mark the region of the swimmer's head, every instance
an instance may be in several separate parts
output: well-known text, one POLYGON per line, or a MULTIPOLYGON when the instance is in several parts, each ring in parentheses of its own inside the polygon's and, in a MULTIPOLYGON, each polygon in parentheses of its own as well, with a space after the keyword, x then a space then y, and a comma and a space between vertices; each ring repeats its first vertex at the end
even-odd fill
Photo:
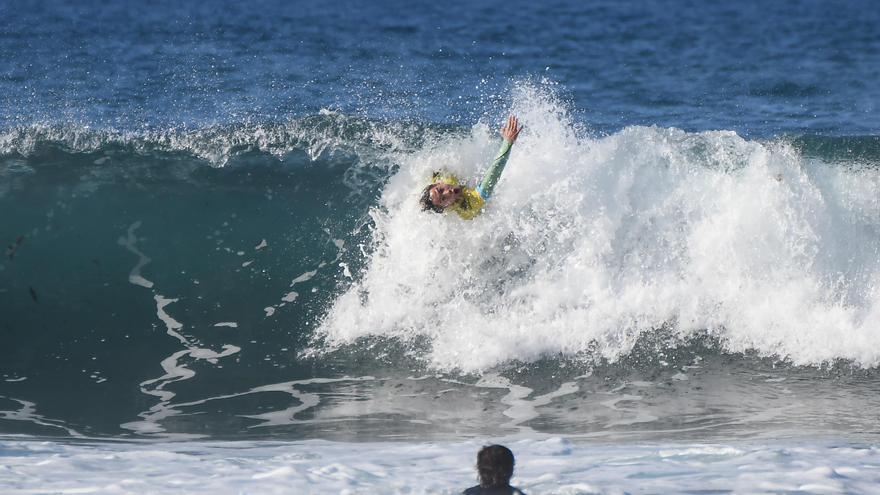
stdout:
POLYGON ((503 488, 508 486, 513 473, 515 463, 513 453, 507 448, 501 445, 491 445, 482 448, 477 455, 477 468, 480 480, 480 486, 484 488, 503 488))
POLYGON ((428 185, 423 191, 420 201, 423 211, 433 211, 437 213, 441 213, 448 207, 455 203, 461 197, 462 191, 462 187, 442 182, 438 182, 433 184, 428 185))

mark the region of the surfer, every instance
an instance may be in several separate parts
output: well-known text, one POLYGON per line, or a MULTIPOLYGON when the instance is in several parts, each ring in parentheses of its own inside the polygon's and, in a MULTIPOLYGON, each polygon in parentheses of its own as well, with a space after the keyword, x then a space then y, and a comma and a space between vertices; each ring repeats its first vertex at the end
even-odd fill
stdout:
POLYGON ((501 445, 491 445, 482 448, 477 455, 477 468, 480 480, 480 484, 465 490, 461 495, 526 495, 521 490, 508 484, 513 473, 515 461, 513 454, 509 449, 501 445))
POLYGON ((485 203, 489 199, 509 157, 511 149, 522 128, 518 123, 516 116, 511 115, 500 131, 503 138, 502 144, 494 160, 480 183, 474 189, 462 185, 456 176, 439 172, 433 173, 432 182, 423 190, 420 202, 423 211, 432 211, 438 213, 443 213, 447 210, 455 211, 461 218, 469 220, 479 214, 485 203))

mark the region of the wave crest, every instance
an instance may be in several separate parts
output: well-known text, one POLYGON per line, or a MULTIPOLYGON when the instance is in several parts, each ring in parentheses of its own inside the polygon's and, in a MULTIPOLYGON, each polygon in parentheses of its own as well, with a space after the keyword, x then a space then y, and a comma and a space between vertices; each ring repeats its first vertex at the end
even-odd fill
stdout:
POLYGON ((393 152, 409 150, 436 132, 427 126, 408 122, 394 122, 371 120, 348 116, 324 109, 320 114, 283 122, 249 123, 211 126, 195 129, 179 128, 132 131, 118 131, 111 129, 94 129, 88 126, 72 124, 35 124, 11 128, 0 132, 0 157, 18 156, 29 157, 48 147, 71 153, 128 153, 152 157, 183 153, 214 166, 225 166, 232 158, 249 153, 261 153, 280 159, 292 152, 303 151, 313 160, 327 153, 362 150, 393 152))

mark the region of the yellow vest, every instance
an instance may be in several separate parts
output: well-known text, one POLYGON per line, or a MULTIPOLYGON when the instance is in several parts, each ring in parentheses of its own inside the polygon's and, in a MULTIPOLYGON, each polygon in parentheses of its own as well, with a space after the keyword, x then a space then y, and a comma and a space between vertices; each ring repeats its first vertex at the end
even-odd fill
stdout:
MULTIPOLYGON (((476 189, 465 186, 462 186, 462 192, 460 198, 447 208, 457 213, 462 219, 471 220, 480 213, 485 203, 485 201, 476 189)), ((443 174, 435 172, 432 178, 433 183, 443 182, 455 186, 461 185, 459 179, 455 176, 451 174, 443 174)))

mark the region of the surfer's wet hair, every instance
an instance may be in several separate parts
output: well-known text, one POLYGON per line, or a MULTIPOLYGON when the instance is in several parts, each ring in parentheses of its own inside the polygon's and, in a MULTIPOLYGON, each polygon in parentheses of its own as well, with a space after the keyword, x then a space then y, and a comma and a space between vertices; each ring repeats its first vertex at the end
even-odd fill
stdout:
POLYGON ((490 445, 482 448, 477 455, 477 468, 480 480, 480 486, 484 488, 503 488, 509 486, 509 481, 512 476, 515 462, 513 454, 509 449, 501 445, 490 445))
POLYGON ((430 195, 431 191, 436 185, 436 183, 432 183, 424 188, 419 202, 422 208, 422 211, 432 211, 436 213, 443 213, 444 209, 443 207, 435 204, 433 202, 430 195))

